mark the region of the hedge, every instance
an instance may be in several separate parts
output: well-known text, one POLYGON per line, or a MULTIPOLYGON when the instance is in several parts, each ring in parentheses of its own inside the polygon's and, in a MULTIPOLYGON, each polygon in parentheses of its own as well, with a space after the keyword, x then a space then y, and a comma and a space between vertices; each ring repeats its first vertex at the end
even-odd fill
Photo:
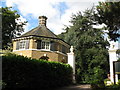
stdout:
POLYGON ((14 54, 8 54, 3 56, 2 57, 2 70, 3 82, 5 86, 2 87, 7 88, 40 88, 52 88, 64 86, 72 83, 72 67, 71 69, 70 65, 56 62, 51 62, 43 60, 38 60, 25 57, 16 55, 14 54))

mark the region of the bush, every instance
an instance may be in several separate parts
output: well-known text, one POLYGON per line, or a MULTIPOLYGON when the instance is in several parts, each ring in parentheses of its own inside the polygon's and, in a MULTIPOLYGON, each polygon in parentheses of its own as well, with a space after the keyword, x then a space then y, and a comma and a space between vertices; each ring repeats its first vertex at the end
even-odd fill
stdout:
POLYGON ((120 87, 120 78, 117 83, 120 87))
POLYGON ((119 90, 120 89, 120 85, 114 84, 113 84, 109 86, 106 86, 107 89, 115 89, 119 90))
POLYGON ((69 64, 64 64, 56 62, 50 62, 43 60, 38 60, 25 57, 16 55, 14 54, 8 54, 4 56, 2 56, 3 60, 2 63, 3 63, 2 67, 3 65, 2 71, 3 69, 3 81, 6 85, 5 84, 5 88, 48 88, 64 86, 72 83, 72 69, 69 64))
POLYGON ((102 68, 101 70, 100 67, 95 67, 94 69, 93 67, 94 73, 94 74, 91 78, 92 81, 89 83, 91 83, 91 87, 94 89, 99 88, 105 88, 104 79, 103 75, 104 75, 102 68))
POLYGON ((104 81, 105 86, 108 86, 113 85, 113 84, 110 79, 106 78, 104 81))
POLYGON ((113 84, 113 82, 111 85, 107 85, 105 88, 105 90, 120 90, 120 79, 117 84, 113 84))

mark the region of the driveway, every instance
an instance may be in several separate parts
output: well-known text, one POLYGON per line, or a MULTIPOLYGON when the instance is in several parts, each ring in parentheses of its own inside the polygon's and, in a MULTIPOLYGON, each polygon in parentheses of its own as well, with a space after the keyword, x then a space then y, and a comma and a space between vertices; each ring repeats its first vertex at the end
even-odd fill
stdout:
POLYGON ((58 90, 92 90, 90 87, 90 85, 72 85, 74 86, 70 86, 57 89, 58 90))

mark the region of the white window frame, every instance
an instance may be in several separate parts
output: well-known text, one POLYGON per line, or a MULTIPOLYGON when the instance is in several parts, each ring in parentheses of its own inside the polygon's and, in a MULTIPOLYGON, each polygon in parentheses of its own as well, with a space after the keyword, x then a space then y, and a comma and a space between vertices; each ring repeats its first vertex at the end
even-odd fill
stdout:
POLYGON ((51 47, 50 41, 42 40, 41 43, 41 50, 46 50, 50 51, 50 45, 51 47), (44 48, 43 49, 43 47, 44 47, 44 48))
POLYGON ((26 48, 27 43, 25 42, 28 40, 22 40, 20 41, 19 42, 19 49, 17 50, 25 50, 26 48))
POLYGON ((21 40, 19 43, 19 49, 25 49, 25 40, 21 40))

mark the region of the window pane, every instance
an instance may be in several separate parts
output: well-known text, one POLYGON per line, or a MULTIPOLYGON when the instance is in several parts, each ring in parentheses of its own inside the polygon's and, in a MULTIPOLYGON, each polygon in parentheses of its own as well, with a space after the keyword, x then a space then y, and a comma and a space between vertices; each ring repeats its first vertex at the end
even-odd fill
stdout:
POLYGON ((42 45, 41 47, 41 40, 38 40, 37 43, 37 49, 41 49, 42 45))
POLYGON ((29 47, 29 40, 21 40, 19 43, 18 47, 17 48, 19 47, 19 49, 28 49, 29 47))
POLYGON ((49 49, 49 42, 46 42, 46 49, 49 49))
POLYGON ((66 48, 63 44, 62 47, 62 53, 66 53, 66 48))
POLYGON ((20 42, 19 46, 20 44, 19 49, 22 49, 22 42, 20 40, 20 42))
POLYGON ((25 49, 29 49, 29 40, 26 40, 26 42, 25 49))
POLYGON ((17 41, 16 44, 16 50, 20 49, 19 48, 19 41, 17 41))
POLYGON ((22 44, 22 49, 25 49, 25 41, 23 41, 22 44))
POLYGON ((42 45, 41 49, 45 49, 45 42, 42 42, 42 45))
POLYGON ((42 41, 41 45, 41 49, 50 49, 50 42, 42 41))

